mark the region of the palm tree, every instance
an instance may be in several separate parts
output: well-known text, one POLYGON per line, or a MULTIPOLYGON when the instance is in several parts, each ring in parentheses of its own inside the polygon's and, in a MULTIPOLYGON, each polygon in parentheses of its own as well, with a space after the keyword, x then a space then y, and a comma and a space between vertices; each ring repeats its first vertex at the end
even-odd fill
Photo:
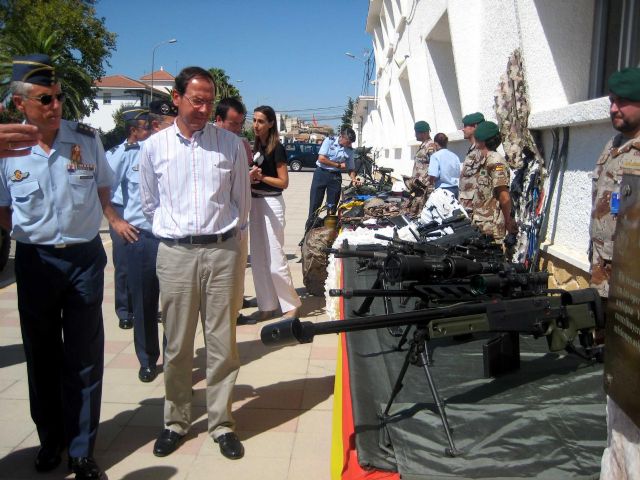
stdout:
POLYGON ((0 101, 4 100, 10 94, 9 88, 12 71, 12 59, 17 56, 41 53, 50 56, 56 68, 56 73, 60 80, 62 88, 66 95, 65 107, 62 112, 65 119, 77 120, 86 115, 87 111, 91 111, 93 100, 85 97, 87 90, 92 88, 93 83, 91 77, 68 55, 58 32, 51 32, 46 29, 24 24, 22 30, 10 36, 0 36, 0 101))
POLYGON ((209 71, 213 77, 216 88, 216 96, 215 101, 217 102, 224 98, 232 97, 236 97, 241 100, 240 92, 234 85, 230 84, 230 79, 224 70, 224 69, 212 67, 209 71))

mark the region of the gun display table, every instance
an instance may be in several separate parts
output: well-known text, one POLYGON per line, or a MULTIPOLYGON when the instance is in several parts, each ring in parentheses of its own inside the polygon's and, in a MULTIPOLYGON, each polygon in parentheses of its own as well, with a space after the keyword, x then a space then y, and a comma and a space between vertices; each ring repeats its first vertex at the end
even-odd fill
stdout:
MULTIPOLYGON (((344 385, 351 397, 354 444, 359 465, 366 470, 398 471, 402 479, 487 478, 597 478, 600 468, 600 460, 606 441, 605 398, 602 386, 602 366, 567 354, 549 353, 545 340, 520 336, 521 363, 518 371, 495 378, 483 378, 482 346, 493 334, 476 334, 469 340, 439 339, 428 341, 433 379, 446 405, 446 411, 460 455, 454 458, 445 455, 447 440, 422 369, 410 366, 404 380, 404 387, 392 405, 390 418, 383 421, 381 417, 405 357, 405 351, 396 351, 398 340, 385 328, 347 333, 346 339, 349 385, 344 385)), ((376 272, 357 272, 355 259, 342 259, 343 286, 356 289, 370 288, 376 272)), ((346 319, 361 304, 362 298, 344 299, 343 309, 346 319)), ((382 299, 375 298, 370 314, 383 314, 382 299)), ((402 311, 395 298, 394 312, 402 311)), ((347 468, 342 478, 353 478, 347 468)))

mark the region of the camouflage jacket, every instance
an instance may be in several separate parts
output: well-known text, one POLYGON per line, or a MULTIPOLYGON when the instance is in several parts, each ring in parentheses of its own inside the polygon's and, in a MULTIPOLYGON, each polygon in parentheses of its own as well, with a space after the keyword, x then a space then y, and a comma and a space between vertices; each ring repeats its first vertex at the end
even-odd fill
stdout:
POLYGON ((459 183, 459 200, 462 206, 468 211, 472 211, 472 205, 476 187, 474 178, 481 160, 480 150, 474 144, 470 147, 462 165, 459 183))
POLYGON ((416 153, 414 159, 414 163, 412 177, 420 180, 423 184, 427 185, 428 175, 428 170, 430 158, 431 155, 436 152, 436 144, 431 140, 427 140, 421 144, 416 153))
POLYGON ((596 163, 592 176, 592 205, 590 229, 590 237, 591 287, 598 289, 601 296, 608 297, 609 283, 613 250, 613 237, 616 225, 617 217, 611 213, 610 209, 612 193, 618 194, 622 176, 622 170, 624 163, 633 160, 640 161, 640 136, 633 139, 626 139, 622 134, 618 134, 608 142, 596 163))
POLYGON ((510 184, 509 173, 509 168, 504 158, 498 152, 492 151, 485 157, 480 156, 478 162, 469 170, 473 170, 473 181, 476 188, 471 205, 472 211, 471 219, 473 223, 477 225, 483 233, 491 235, 497 240, 503 239, 505 235, 505 221, 497 198, 494 193, 496 187, 504 186, 508 188, 510 184))

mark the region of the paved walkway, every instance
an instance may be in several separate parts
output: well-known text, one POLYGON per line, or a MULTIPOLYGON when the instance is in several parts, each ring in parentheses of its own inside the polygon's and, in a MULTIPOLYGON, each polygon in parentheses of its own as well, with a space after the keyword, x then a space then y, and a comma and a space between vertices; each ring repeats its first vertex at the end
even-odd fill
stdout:
MULTIPOLYGON (((246 456, 237 462, 225 459, 207 434, 204 391, 204 345, 200 328, 196 340, 194 382, 194 424, 186 442, 173 455, 159 459, 152 454, 153 444, 162 427, 162 410, 164 391, 162 374, 151 384, 141 383, 137 378, 138 365, 133 346, 132 330, 120 330, 114 311, 113 268, 110 262, 105 272, 104 317, 106 341, 105 368, 101 420, 95 456, 111 480, 121 479, 134 480, 146 479, 161 480, 231 478, 236 480, 253 479, 325 480, 329 478, 332 401, 337 343, 336 336, 320 336, 311 344, 272 350, 264 347, 259 339, 260 325, 238 327, 238 342, 242 364, 235 389, 233 408, 238 427, 238 433, 246 448, 246 456)), ((15 284, 11 283, 11 263, 0 282, 0 354, 0 479, 63 479, 67 473, 64 464, 50 474, 37 474, 32 466, 39 441, 29 414, 27 379, 18 318, 15 284)), ((323 298, 307 297, 302 282, 298 243, 301 237, 307 213, 311 171, 290 174, 290 188, 284 193, 287 207, 286 248, 295 285, 303 299, 301 316, 308 320, 326 320, 323 298)), ((248 268, 245 294, 252 298, 254 293, 251 272, 248 268)), ((105 245, 110 257, 110 238, 105 234, 105 245)))

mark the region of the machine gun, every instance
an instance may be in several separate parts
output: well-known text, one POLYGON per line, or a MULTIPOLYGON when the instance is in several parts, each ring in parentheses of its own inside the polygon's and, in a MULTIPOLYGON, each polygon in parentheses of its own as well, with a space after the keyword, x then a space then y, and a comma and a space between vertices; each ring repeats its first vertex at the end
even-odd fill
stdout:
POLYGON ((316 335, 340 333, 399 326, 415 326, 414 334, 402 368, 397 378, 389 400, 382 415, 383 421, 388 421, 390 408, 401 389, 408 366, 412 363, 423 368, 447 438, 448 446, 445 451, 448 456, 456 456, 461 453, 455 446, 446 414, 445 406, 440 397, 429 367, 431 363, 427 342, 432 339, 477 332, 495 332, 500 334, 484 347, 485 376, 488 368, 493 376, 519 367, 519 335, 531 335, 535 338, 545 337, 550 351, 555 352, 564 350, 590 360, 602 360, 602 350, 595 346, 593 340, 593 328, 603 326, 604 318, 600 297, 595 288, 571 291, 551 291, 541 296, 484 302, 469 302, 446 307, 395 314, 315 323, 291 319, 283 320, 264 327, 261 332, 261 340, 265 346, 283 346, 312 342, 316 335), (574 341, 577 336, 581 346, 576 348, 574 341))

